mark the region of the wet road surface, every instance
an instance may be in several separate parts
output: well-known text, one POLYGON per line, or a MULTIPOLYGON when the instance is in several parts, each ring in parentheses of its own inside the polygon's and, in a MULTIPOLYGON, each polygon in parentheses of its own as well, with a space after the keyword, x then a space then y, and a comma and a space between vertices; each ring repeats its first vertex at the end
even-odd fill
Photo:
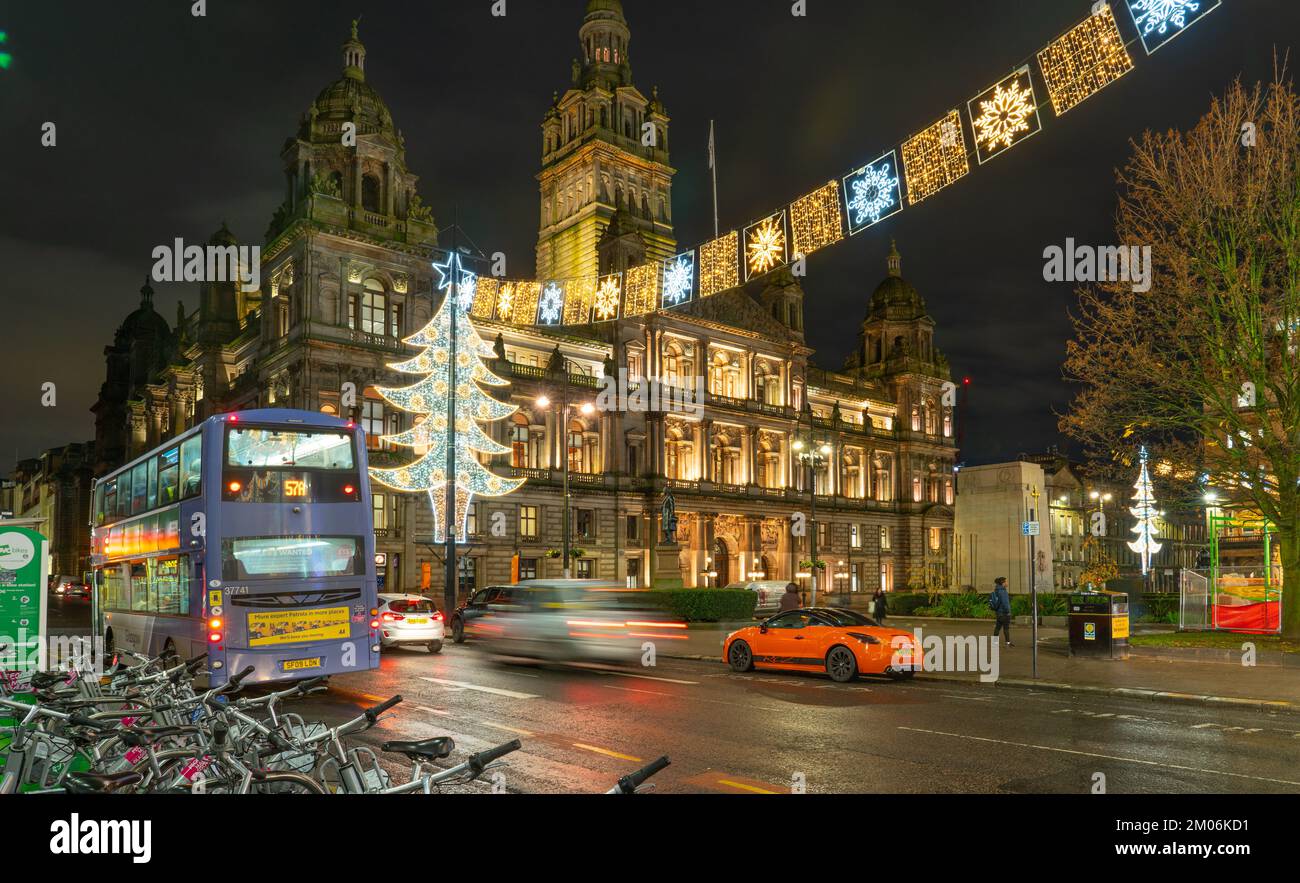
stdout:
MULTIPOLYGON (((517 737, 524 749, 512 755, 496 787, 523 793, 590 793, 606 791, 621 776, 666 753, 674 763, 653 781, 665 793, 785 793, 803 788, 809 793, 1091 793, 1101 780, 1108 793, 1300 793, 1300 716, 921 680, 905 684, 870 678, 841 686, 822 676, 759 672, 737 675, 720 663, 664 659, 654 668, 507 665, 468 645, 448 645, 440 655, 417 649, 386 652, 380 671, 335 678, 329 692, 294 704, 293 710, 334 724, 397 693, 405 700, 373 730, 356 738, 377 749, 383 741, 453 736, 459 749, 452 761, 517 737)), ((385 756, 383 765, 402 782, 405 761, 385 756)), ((486 777, 470 790, 492 790, 486 777)))

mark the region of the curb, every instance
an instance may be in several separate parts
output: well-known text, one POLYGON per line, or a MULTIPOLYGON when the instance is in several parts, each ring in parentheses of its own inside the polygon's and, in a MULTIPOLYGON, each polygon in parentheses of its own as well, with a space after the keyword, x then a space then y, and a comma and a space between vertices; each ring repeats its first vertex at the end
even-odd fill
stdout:
MULTIPOLYGON (((1257 699, 1194 694, 1138 688, 1072 684, 1016 678, 1000 678, 993 686, 1056 692, 1107 695, 1131 699, 1144 699, 1157 702, 1255 710, 1260 712, 1300 715, 1300 704, 1284 700, 1257 699)), ((947 682, 978 686, 983 685, 966 677, 922 672, 916 675, 916 681, 947 682)), ((668 658, 696 661, 722 661, 719 655, 660 654, 668 658)))
MULTIPOLYGON (((1300 715, 1300 704, 1284 700, 1257 699, 1162 691, 1149 689, 1072 684, 1016 678, 1002 678, 995 682, 995 686, 1048 691, 1106 695, 1132 699, 1145 699, 1158 702, 1258 710, 1262 712, 1300 715)), ((940 682, 973 683, 967 678, 929 673, 919 673, 916 679, 940 682)))

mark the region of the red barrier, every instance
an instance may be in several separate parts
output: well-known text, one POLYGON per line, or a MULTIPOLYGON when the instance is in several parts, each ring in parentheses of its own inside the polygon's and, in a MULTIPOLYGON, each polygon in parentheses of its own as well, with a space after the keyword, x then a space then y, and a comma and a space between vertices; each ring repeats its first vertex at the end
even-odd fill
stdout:
POLYGON ((1281 602, 1269 602, 1246 605, 1215 605, 1215 621, 1217 628, 1230 631, 1244 631, 1261 632, 1276 631, 1280 630, 1281 602))

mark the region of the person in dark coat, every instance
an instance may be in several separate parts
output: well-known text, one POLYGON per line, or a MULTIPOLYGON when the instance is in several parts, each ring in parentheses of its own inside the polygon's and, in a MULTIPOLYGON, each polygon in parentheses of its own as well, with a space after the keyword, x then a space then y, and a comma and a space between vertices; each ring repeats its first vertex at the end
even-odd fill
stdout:
POLYGON ((803 607, 803 603, 802 598, 795 585, 792 583, 787 586, 787 589, 780 602, 780 612, 784 613, 788 611, 797 610, 803 607))
POLYGON ((1006 646, 1014 646, 1011 639, 1011 631, 1012 617, 1010 597, 1006 586, 1008 581, 1004 576, 995 580, 995 588, 989 602, 991 607, 995 613, 997 622, 994 633, 995 642, 1000 633, 1004 635, 1006 646))
POLYGON ((888 614, 887 603, 887 595, 882 589, 878 589, 873 597, 873 617, 877 623, 883 625, 888 614))

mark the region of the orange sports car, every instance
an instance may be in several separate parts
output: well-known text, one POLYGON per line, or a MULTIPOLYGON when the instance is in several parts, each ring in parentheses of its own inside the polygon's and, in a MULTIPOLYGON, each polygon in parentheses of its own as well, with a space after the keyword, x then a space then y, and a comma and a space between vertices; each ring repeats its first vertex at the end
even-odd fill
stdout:
POLYGON ((910 678, 921 668, 922 654, 912 633, 881 626, 866 616, 849 610, 826 608, 807 608, 779 614, 758 625, 742 629, 728 636, 723 647, 723 658, 735 672, 746 672, 756 668, 801 671, 824 671, 836 682, 850 682, 860 674, 879 674, 900 680, 910 678))

